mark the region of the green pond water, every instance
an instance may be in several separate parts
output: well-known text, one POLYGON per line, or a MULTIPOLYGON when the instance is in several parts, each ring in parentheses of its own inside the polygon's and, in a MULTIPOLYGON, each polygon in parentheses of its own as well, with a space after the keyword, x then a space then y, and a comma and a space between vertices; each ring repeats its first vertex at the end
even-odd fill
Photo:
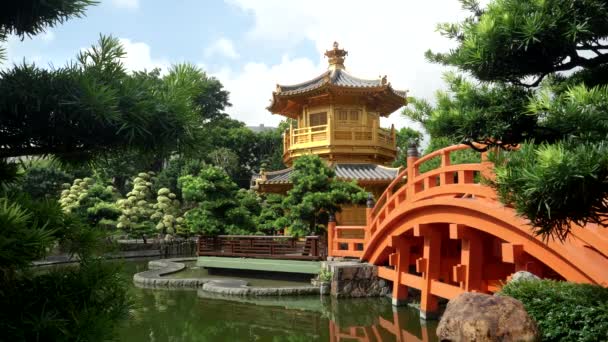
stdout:
MULTIPOLYGON (((119 341, 167 341, 171 342, 184 341, 397 341, 437 341, 435 334, 436 322, 421 323, 417 309, 406 307, 394 309, 387 298, 336 300, 328 296, 311 296, 291 298, 242 298, 237 301, 190 290, 141 289, 133 286, 132 290, 136 301, 130 319, 120 326, 119 341)), ((242 278, 257 286, 284 286, 301 285, 303 281, 294 281, 263 279, 251 279, 249 274, 242 278)), ((131 278, 133 274, 147 269, 147 261, 125 261, 125 276, 131 278)), ((205 269, 191 269, 185 274, 175 274, 171 277, 188 277, 195 276, 228 277, 224 275, 207 274, 205 269)))

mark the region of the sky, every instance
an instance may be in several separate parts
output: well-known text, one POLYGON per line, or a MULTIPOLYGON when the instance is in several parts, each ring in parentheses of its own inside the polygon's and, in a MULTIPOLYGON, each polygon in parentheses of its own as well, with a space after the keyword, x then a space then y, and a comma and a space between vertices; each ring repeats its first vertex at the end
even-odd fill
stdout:
MULTIPOLYGON (((103 0, 96 6, 88 8, 85 17, 71 20, 32 38, 10 37, 6 45, 8 58, 4 66, 28 60, 42 66, 61 66, 73 59, 79 51, 94 44, 101 34, 118 37, 128 52, 123 64, 132 71, 159 67, 165 70, 173 64, 181 62, 191 62, 201 67, 210 75, 218 78, 229 92, 232 105, 225 112, 251 126, 261 125, 276 126, 283 117, 271 114, 265 109, 269 104, 276 84, 293 84, 303 82, 317 76, 327 70, 327 61, 322 54, 336 41, 349 52, 345 62, 347 71, 356 77, 374 79, 385 74, 395 89, 408 90, 408 95, 432 100, 436 91, 443 88, 442 75, 448 68, 425 61, 424 52, 429 49, 437 52, 449 50, 455 44, 436 32, 436 24, 443 22, 455 22, 466 17, 457 0, 377 0, 373 1, 353 0, 135 0, 103 0)), ((408 126, 421 129, 403 117, 398 110, 380 124, 386 127, 394 123, 397 128, 408 126)))

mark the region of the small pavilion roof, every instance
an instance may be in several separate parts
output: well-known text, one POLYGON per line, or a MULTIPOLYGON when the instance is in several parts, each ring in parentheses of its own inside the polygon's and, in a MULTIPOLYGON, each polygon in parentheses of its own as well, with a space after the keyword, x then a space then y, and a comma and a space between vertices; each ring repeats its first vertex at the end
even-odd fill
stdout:
MULTIPOLYGON (((399 168, 392 168, 370 163, 338 163, 333 166, 337 179, 349 181, 352 180, 373 182, 384 181, 389 182, 396 178, 399 172, 399 168)), ((293 168, 282 169, 278 171, 264 172, 265 180, 260 181, 261 184, 291 184, 290 178, 293 168)), ((252 175, 252 184, 255 184, 256 180, 262 179, 262 175, 258 174, 252 175)))

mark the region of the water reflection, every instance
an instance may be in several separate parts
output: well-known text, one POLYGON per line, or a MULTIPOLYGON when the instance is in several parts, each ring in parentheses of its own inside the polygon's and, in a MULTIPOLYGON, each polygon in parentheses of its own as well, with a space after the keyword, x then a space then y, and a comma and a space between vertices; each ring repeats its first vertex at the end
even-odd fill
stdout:
POLYGON ((434 333, 436 324, 421 325, 417 309, 410 308, 393 309, 388 299, 381 298, 363 299, 344 299, 336 300, 329 297, 267 298, 242 298, 238 301, 228 300, 199 291, 179 291, 140 289, 133 287, 136 305, 132 311, 131 319, 123 326, 118 337, 119 341, 274 341, 438 341, 434 333))

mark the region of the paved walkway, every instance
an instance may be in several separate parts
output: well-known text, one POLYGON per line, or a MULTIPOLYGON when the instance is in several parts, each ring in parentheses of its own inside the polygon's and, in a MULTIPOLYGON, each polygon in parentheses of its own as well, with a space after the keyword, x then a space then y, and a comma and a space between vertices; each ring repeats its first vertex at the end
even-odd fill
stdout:
POLYGON ((321 262, 315 261, 284 260, 274 259, 240 258, 202 256, 197 259, 197 266, 200 266, 210 268, 217 268, 264 271, 312 274, 318 274, 321 268, 321 262))

